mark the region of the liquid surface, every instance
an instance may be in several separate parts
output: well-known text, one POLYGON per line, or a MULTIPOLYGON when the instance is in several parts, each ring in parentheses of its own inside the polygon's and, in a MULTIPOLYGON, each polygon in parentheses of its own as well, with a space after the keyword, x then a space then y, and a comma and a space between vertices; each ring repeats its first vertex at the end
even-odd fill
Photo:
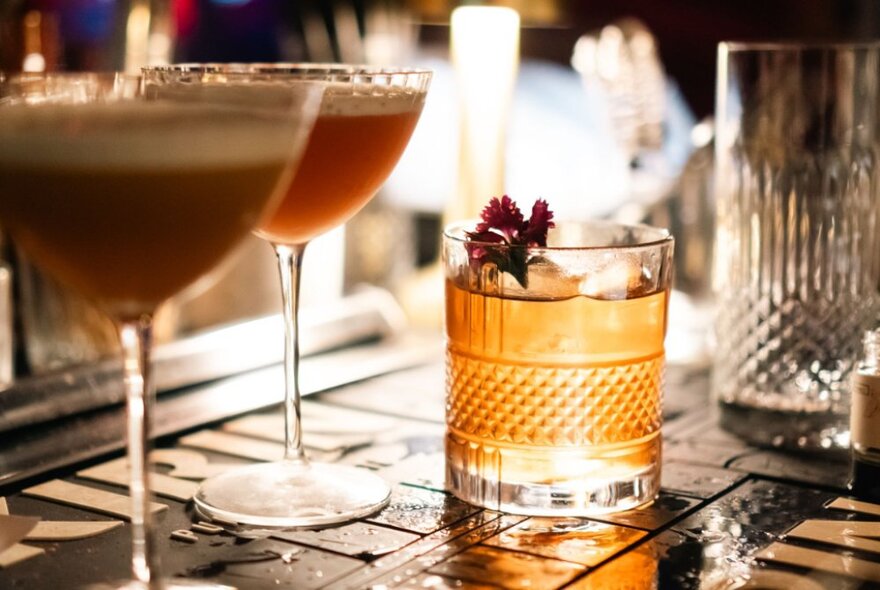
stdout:
POLYGON ((305 154, 287 194, 273 216, 258 230, 258 235, 274 243, 291 244, 303 243, 347 221, 373 197, 391 173, 408 143, 420 115, 424 100, 424 93, 408 93, 396 95, 334 95, 331 91, 325 96, 321 112, 313 129, 305 154))
POLYGON ((209 270, 253 228, 291 173, 291 159, 295 154, 288 128, 281 128, 277 119, 253 117, 242 111, 218 113, 195 105, 152 105, 143 104, 97 105, 86 107, 6 108, 0 121, 0 221, 37 265, 80 292, 101 303, 115 317, 125 317, 153 311, 157 305, 209 270))
POLYGON ((121 101, 117 103, 78 105, 14 106, 4 107, 0 119, 0 162, 9 165, 119 168, 187 168, 250 164, 292 159, 296 152, 293 134, 301 122, 292 116, 272 115, 268 111, 258 112, 241 107, 210 104, 174 103, 166 101, 121 101))

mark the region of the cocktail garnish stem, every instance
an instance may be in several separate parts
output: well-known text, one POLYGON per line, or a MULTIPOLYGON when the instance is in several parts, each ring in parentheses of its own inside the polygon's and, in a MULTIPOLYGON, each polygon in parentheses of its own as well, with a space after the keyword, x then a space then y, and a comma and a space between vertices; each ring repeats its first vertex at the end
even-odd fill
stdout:
POLYGON ((546 247, 548 230, 554 227, 553 214, 549 209, 547 201, 543 199, 537 199, 533 206, 530 218, 525 220, 524 215, 514 201, 505 195, 500 198, 493 197, 481 213, 482 222, 478 224, 473 232, 465 232, 468 239, 472 242, 481 242, 487 245, 472 243, 467 246, 472 267, 481 268, 483 264, 490 262, 495 264, 499 271, 511 274, 526 289, 528 285, 528 247, 546 247), (516 246, 510 248, 504 246, 516 246))

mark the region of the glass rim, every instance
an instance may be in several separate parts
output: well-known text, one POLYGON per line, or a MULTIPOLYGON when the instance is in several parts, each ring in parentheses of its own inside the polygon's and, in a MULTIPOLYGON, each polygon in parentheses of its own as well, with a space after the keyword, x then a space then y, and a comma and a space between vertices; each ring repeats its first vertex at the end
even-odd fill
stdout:
MULTIPOLYGON (((133 93, 122 95, 116 98, 128 100, 141 98, 144 87, 144 77, 138 73, 109 70, 111 71, 85 71, 73 72, 65 71, 0 73, 0 105, 7 106, 17 98, 37 97, 48 91, 71 90, 79 88, 99 88, 103 90, 133 91, 133 93)), ((71 101, 69 105, 80 104, 71 101)), ((86 101, 91 105, 93 101, 86 101)))
POLYGON ((509 244, 505 242, 492 242, 469 239, 463 235, 465 231, 471 231, 481 220, 475 218, 450 223, 445 226, 443 232, 443 238, 464 245, 470 244, 492 248, 524 249, 534 252, 568 252, 587 251, 592 252, 653 249, 674 243, 674 237, 668 229, 642 224, 629 224, 606 220, 560 220, 555 222, 557 227, 561 224, 570 225, 612 227, 634 230, 645 230, 655 233, 657 239, 652 239, 629 244, 614 244, 585 246, 531 246, 520 244, 509 244))
POLYGON ((270 74, 274 73, 290 75, 329 74, 344 76, 391 76, 396 75, 419 76, 432 75, 433 71, 427 68, 370 65, 366 64, 346 64, 326 62, 232 62, 186 62, 174 64, 141 67, 142 72, 181 73, 208 74, 270 74))
POLYGON ((757 39, 753 40, 722 40, 718 44, 719 50, 741 53, 762 51, 767 52, 829 51, 856 50, 863 50, 880 49, 880 40, 851 41, 812 39, 773 40, 757 39))
POLYGON ((56 79, 62 80, 89 79, 102 80, 100 79, 115 80, 140 80, 144 77, 139 73, 109 70, 107 71, 77 71, 79 72, 68 71, 21 72, 7 73, 0 72, 0 83, 4 83, 56 79))

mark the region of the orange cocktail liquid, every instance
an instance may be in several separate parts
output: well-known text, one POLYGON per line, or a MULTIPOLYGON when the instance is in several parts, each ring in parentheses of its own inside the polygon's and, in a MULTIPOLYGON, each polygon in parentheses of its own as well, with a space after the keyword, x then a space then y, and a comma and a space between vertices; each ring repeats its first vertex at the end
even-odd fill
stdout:
POLYGON ((316 121, 304 156, 293 181, 283 201, 274 214, 257 232, 259 236, 274 243, 285 244, 303 243, 342 224, 363 207, 376 193, 391 173, 407 145, 418 120, 421 108, 421 104, 402 112, 367 114, 321 114, 316 121))
POLYGON ((0 191, 5 202, 0 205, 0 217, 26 252, 42 268, 90 298, 121 314, 138 315, 154 308, 214 266, 239 241, 249 233, 269 199, 286 162, 280 161, 245 166, 227 165, 221 167, 159 170, 45 167, 0 166, 0 191))
POLYGON ((453 488, 472 501, 499 509, 516 504, 521 511, 530 494, 558 494, 562 504, 568 503, 565 494, 584 497, 572 502, 601 511, 604 504, 626 507, 628 497, 644 497, 644 486, 652 486, 660 463, 661 392, 663 383, 667 293, 663 291, 633 299, 602 300, 579 296, 563 299, 536 300, 504 298, 473 292, 446 280, 447 378, 447 475, 453 488))

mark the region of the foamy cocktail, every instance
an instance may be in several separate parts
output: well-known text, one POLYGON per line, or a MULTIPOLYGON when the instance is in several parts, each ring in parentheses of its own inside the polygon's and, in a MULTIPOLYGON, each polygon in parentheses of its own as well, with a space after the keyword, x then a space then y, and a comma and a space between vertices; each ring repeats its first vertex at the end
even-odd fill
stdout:
POLYGON ((157 306, 216 265, 271 211, 292 177, 315 117, 323 89, 315 85, 256 89, 236 84, 234 79, 204 83, 197 79, 152 93, 139 77, 117 74, 46 75, 17 76, 0 84, 0 223, 32 260, 46 272, 98 303, 116 324, 122 346, 128 421, 127 425, 131 499, 132 579, 120 582, 121 588, 174 588, 179 585, 159 582, 151 520, 147 454, 153 394, 150 377, 151 323, 157 306))
POLYGON ((661 403, 664 369, 664 341, 671 276, 672 239, 665 230, 607 223, 558 223, 541 247, 474 240, 467 235, 474 223, 449 226, 444 235, 447 421, 446 450, 448 487, 460 498, 492 509, 535 515, 586 515, 628 509, 651 501, 660 489, 661 403))
POLYGON ((4 108, 0 124, 0 220, 27 254, 44 270, 101 304, 117 317, 134 317, 152 311, 163 301, 214 266, 260 221, 273 199, 277 203, 293 170, 290 155, 291 133, 273 117, 238 108, 158 101, 85 105, 53 105, 4 108))

